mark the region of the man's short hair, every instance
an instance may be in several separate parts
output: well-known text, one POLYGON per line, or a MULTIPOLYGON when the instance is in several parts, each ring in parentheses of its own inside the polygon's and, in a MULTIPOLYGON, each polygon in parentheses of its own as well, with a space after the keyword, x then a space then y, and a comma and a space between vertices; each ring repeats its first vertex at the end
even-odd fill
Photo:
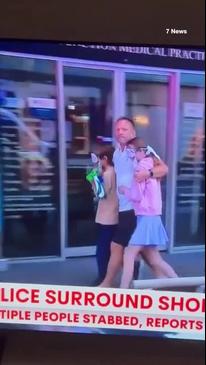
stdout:
POLYGON ((119 117, 116 121, 116 123, 121 122, 119 121, 124 120, 131 124, 134 129, 135 129, 135 125, 134 121, 130 118, 126 117, 122 116, 124 117, 119 117))

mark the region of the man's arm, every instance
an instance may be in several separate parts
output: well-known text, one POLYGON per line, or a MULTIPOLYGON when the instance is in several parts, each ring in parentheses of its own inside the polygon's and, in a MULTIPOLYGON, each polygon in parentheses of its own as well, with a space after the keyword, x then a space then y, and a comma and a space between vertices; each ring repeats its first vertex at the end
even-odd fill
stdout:
POLYGON ((146 171, 146 170, 138 172, 135 173, 135 177, 138 182, 142 182, 142 181, 147 179, 151 177, 158 178, 156 179, 161 178, 167 175, 168 173, 168 167, 163 161, 158 159, 154 157, 154 166, 152 170, 150 170, 146 171))
POLYGON ((160 158, 160 160, 156 158, 154 158, 154 168, 152 170, 154 178, 161 178, 167 175, 168 173, 168 167, 160 158))

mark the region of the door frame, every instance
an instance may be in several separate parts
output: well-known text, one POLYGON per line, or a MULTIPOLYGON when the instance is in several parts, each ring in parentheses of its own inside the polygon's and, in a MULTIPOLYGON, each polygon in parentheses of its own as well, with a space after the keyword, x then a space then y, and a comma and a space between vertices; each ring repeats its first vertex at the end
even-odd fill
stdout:
MULTIPOLYGON (((113 65, 105 63, 78 60, 78 64, 75 60, 68 60, 66 61, 58 61, 59 66, 57 68, 57 72, 61 73, 61 75, 57 75, 57 79, 59 83, 58 87, 61 88, 62 84, 64 88, 63 77, 64 68, 69 67, 79 69, 95 69, 113 71, 113 83, 112 87, 113 97, 113 120, 117 119, 120 115, 125 115, 126 107, 126 74, 130 73, 137 74, 163 75, 168 77, 168 98, 170 101, 171 95, 174 91, 171 84, 171 78, 176 76, 172 72, 164 69, 151 68, 142 66, 133 67, 125 65, 113 65)), ((67 168, 66 155, 66 149, 62 146, 66 146, 65 135, 65 128, 64 116, 61 111, 59 114, 59 125, 62 124, 59 129, 60 147, 60 151, 59 155, 61 160, 60 164, 60 168, 64 166, 64 172, 60 173, 60 179, 65 182, 63 187, 61 183, 60 191, 61 211, 61 244, 63 257, 67 258, 67 257, 90 256, 95 255, 96 250, 96 246, 69 247, 69 234, 65 233, 69 231, 69 227, 66 226, 69 202, 65 199, 66 193, 66 184, 67 184, 65 172, 67 168)), ((61 89, 57 94, 59 97, 58 103, 59 109, 64 111, 64 93, 61 89)), ((166 132, 168 129, 168 124, 172 122, 171 112, 168 108, 170 107, 170 103, 167 104, 167 119, 166 132)), ((166 214, 166 225, 171 224, 172 218, 172 213, 167 219, 167 212, 171 212, 171 208, 168 208, 166 214)), ((167 179, 166 192, 171 184, 169 179, 167 179)), ((166 204, 170 204, 170 200, 167 199, 166 204)), ((173 180, 175 181, 175 176, 173 180)), ((171 250, 170 246, 169 250, 171 250)))

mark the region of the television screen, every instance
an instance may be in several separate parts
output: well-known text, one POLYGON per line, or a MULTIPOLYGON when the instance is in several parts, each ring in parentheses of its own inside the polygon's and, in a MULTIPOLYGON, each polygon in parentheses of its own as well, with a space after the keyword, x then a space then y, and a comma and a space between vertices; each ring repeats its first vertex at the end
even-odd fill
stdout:
POLYGON ((205 272, 204 260, 205 138, 204 66, 205 50, 194 47, 186 48, 133 45, 82 44, 9 40, 0 42, 0 328, 71 332, 163 337, 181 339, 204 340, 205 272))

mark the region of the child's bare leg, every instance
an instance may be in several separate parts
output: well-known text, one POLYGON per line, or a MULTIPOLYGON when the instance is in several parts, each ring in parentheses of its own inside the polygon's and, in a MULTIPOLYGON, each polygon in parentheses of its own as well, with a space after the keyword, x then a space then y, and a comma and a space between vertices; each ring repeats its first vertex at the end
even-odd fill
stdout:
POLYGON ((143 257, 149 266, 150 266, 154 273, 157 278, 174 278, 178 277, 178 276, 171 266, 162 258, 157 248, 155 247, 145 247, 142 251, 141 253, 143 257))
POLYGON ((132 245, 125 248, 123 262, 123 271, 121 281, 120 288, 129 288, 132 280, 133 279, 134 265, 136 259, 138 255, 141 250, 141 246, 134 246, 132 245))
POLYGON ((112 242, 111 245, 111 250, 110 257, 107 269, 107 272, 105 277, 103 281, 99 286, 102 287, 111 287, 116 276, 121 269, 122 268, 123 258, 124 249, 121 245, 114 242, 112 242))

